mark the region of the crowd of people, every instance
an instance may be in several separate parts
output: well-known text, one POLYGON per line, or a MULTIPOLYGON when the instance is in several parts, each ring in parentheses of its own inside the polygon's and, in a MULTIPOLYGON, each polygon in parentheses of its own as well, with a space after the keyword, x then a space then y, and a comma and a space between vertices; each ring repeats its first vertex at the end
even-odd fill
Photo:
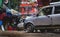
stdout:
MULTIPOLYGON (((6 0, 3 2, 3 6, 0 10, 0 26, 3 26, 2 28, 3 32, 5 30, 17 30, 17 25, 19 22, 19 18, 20 20, 19 16, 14 15, 10 12, 12 11, 8 11, 12 9, 8 7, 9 5, 8 6, 9 1, 7 0, 6 0)), ((0 28, 1 28, 2 27, 0 27, 0 28)))
POLYGON ((12 13, 6 12, 6 9, 1 9, 0 12, 0 21, 4 22, 2 24, 6 30, 16 30, 17 26, 17 25, 19 22, 19 17, 15 15, 10 14, 12 13))

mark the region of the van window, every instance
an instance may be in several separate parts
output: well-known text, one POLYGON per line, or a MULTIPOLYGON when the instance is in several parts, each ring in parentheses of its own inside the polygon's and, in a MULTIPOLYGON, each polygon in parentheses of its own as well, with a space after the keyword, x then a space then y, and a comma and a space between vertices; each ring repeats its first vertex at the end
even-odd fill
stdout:
POLYGON ((44 15, 48 15, 52 14, 52 8, 54 7, 49 7, 42 9, 41 13, 42 11, 43 14, 44 15))
POLYGON ((56 6, 55 9, 54 14, 59 14, 60 12, 60 6, 56 6))

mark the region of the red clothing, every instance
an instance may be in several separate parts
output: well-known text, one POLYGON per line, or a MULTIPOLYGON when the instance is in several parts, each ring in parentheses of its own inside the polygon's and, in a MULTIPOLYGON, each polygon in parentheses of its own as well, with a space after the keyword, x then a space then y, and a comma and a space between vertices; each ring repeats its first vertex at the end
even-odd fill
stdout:
POLYGON ((38 4, 38 6, 42 7, 43 5, 43 4, 42 0, 37 0, 38 4))
POLYGON ((6 15, 7 14, 4 13, 0 14, 0 20, 3 20, 6 15))
POLYGON ((11 31, 12 30, 14 29, 10 26, 8 26, 7 30, 11 31))

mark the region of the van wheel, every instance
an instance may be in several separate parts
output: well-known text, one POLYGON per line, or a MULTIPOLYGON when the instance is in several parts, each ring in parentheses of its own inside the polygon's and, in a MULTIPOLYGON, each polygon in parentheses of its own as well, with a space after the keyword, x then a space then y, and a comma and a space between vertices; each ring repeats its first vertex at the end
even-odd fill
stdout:
POLYGON ((33 32, 34 30, 33 26, 31 25, 33 24, 29 24, 26 26, 26 30, 24 31, 29 32, 33 32))

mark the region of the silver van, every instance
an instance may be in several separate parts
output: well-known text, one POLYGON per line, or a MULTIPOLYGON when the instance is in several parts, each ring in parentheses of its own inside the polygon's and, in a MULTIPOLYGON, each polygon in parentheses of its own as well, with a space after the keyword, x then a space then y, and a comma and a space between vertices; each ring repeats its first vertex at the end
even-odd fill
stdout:
POLYGON ((60 29, 60 4, 57 4, 51 3, 51 5, 43 7, 40 9, 39 16, 34 16, 26 17, 24 23, 24 28, 25 28, 27 32, 33 32, 33 31, 38 29, 42 32, 46 31, 44 30, 50 31, 54 31, 56 29, 60 29))

